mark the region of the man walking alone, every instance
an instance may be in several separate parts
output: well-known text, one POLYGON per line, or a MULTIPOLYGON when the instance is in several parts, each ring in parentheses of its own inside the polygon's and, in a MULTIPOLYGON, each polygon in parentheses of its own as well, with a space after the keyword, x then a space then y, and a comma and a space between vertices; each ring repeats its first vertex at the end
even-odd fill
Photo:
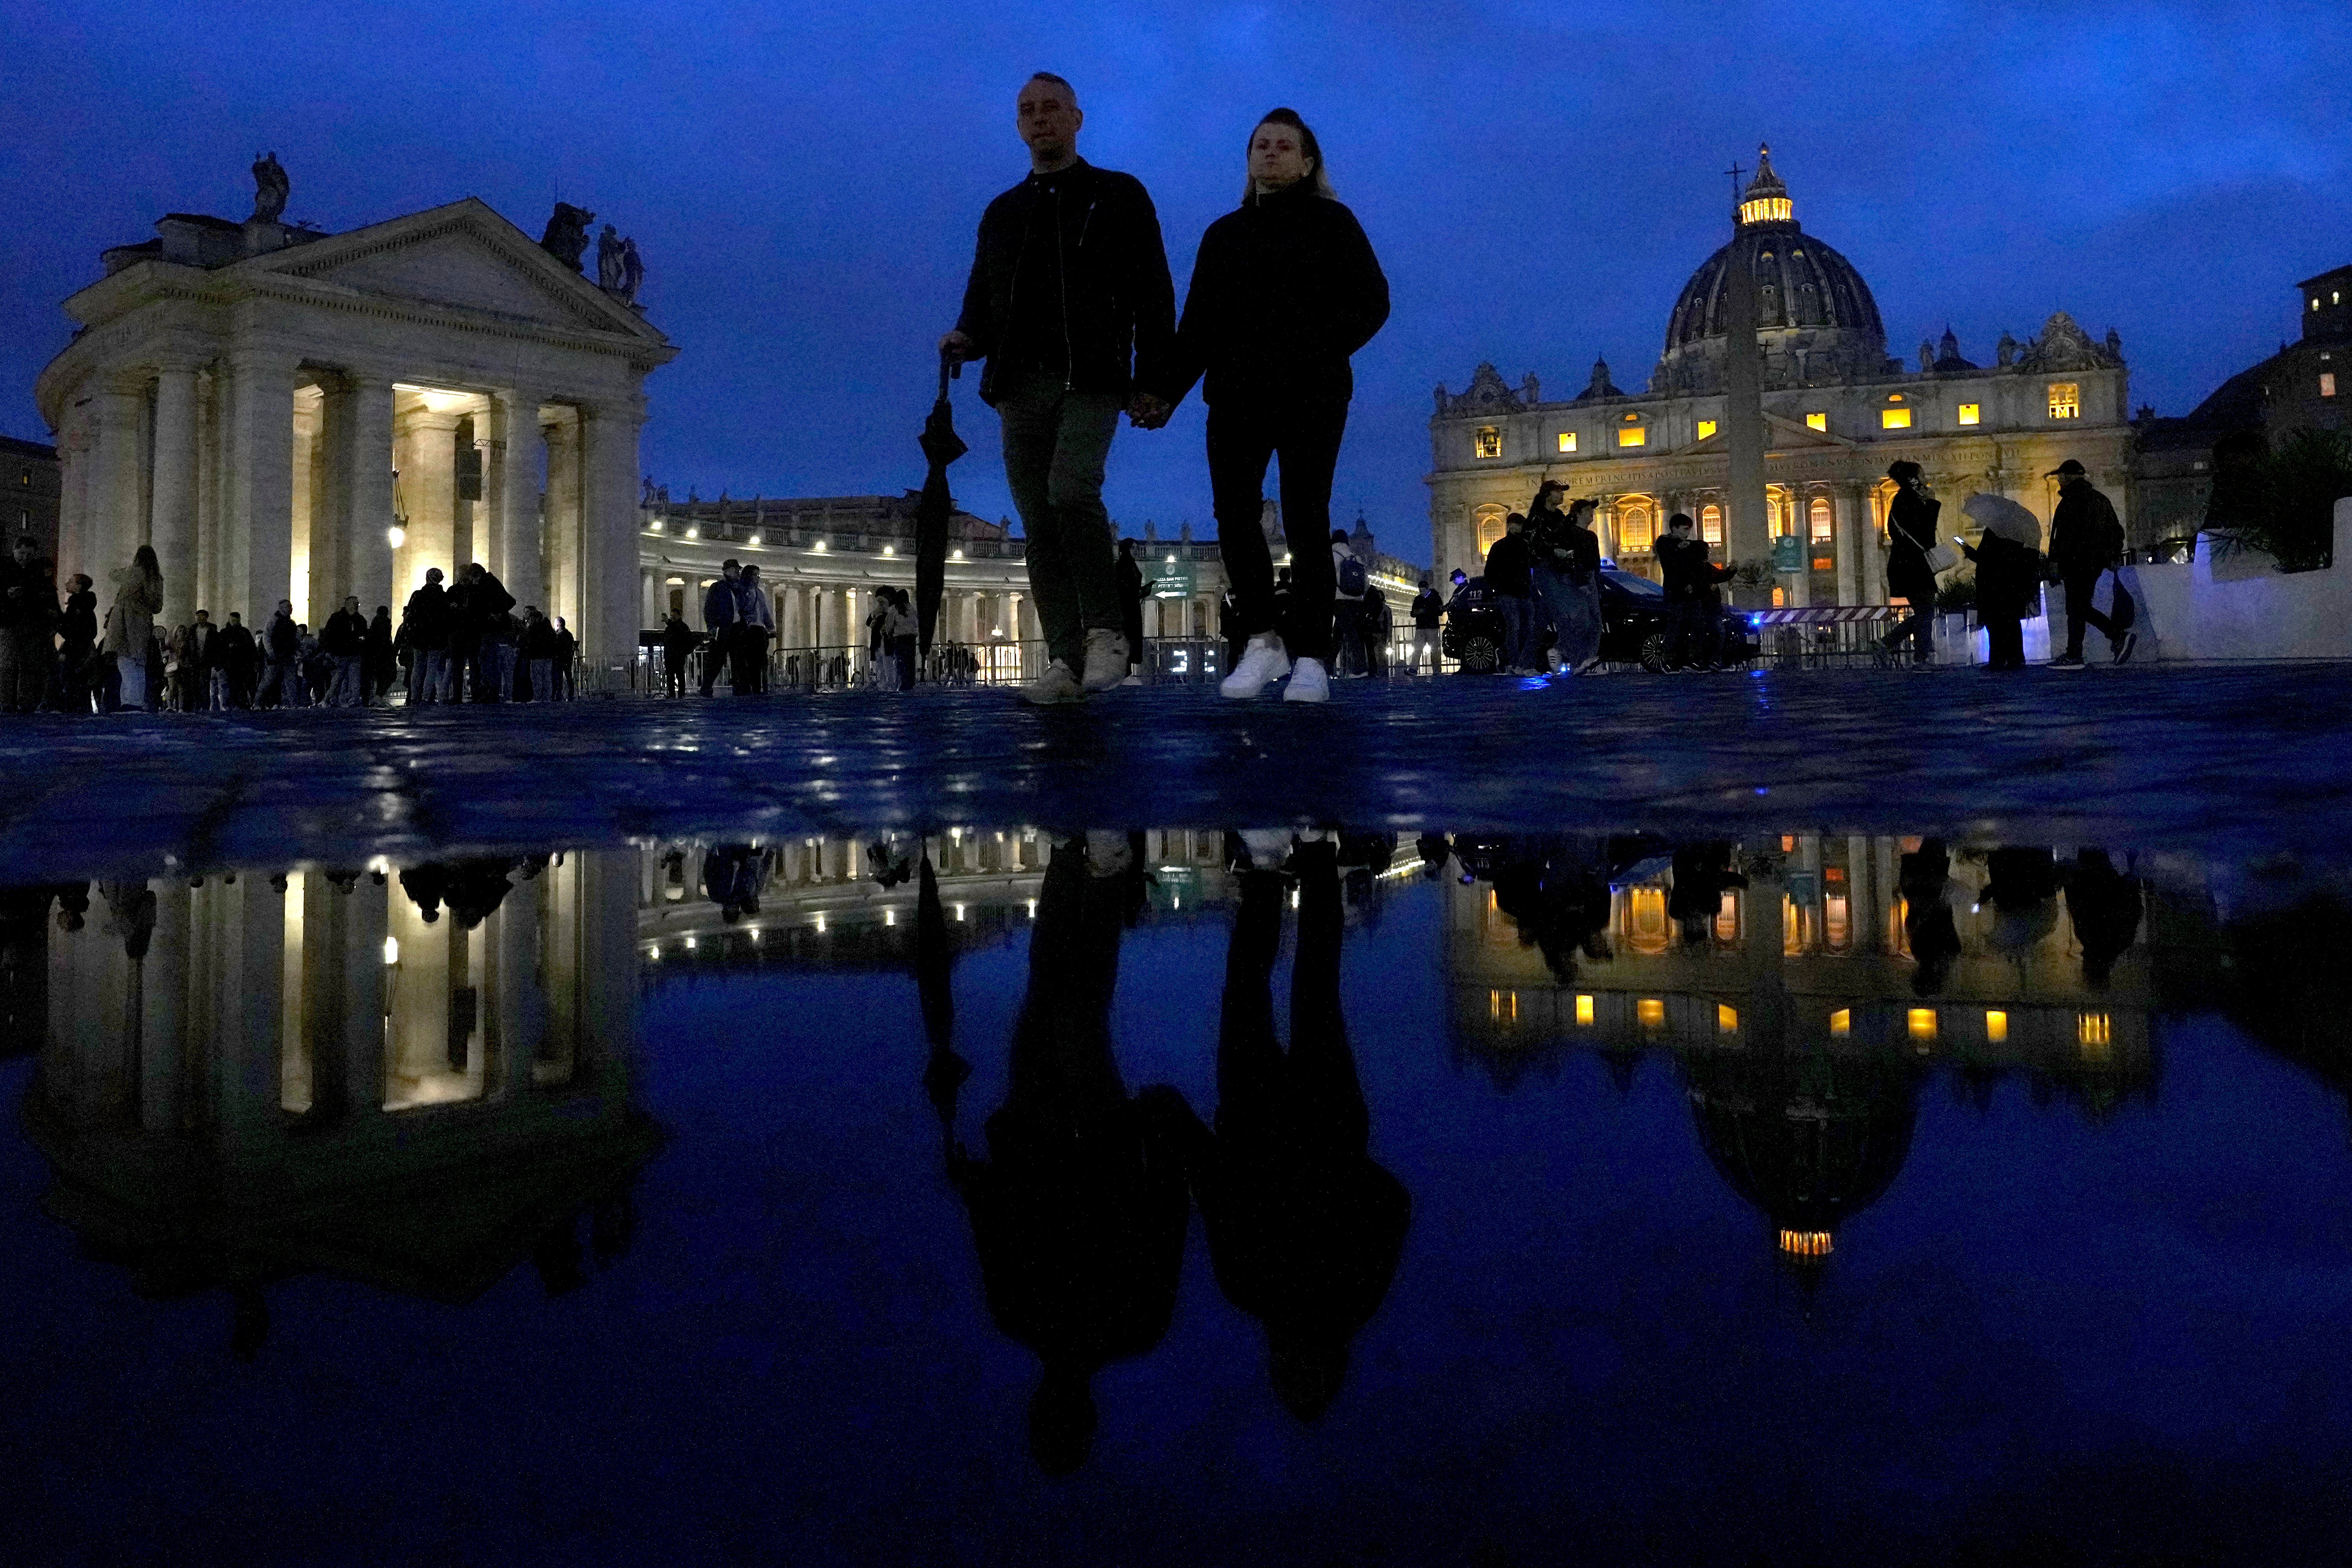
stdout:
POLYGON ((2128 660, 2137 637, 2129 628, 2128 597, 2117 583, 2114 619, 2094 607, 2094 598, 2100 577, 2121 560, 2126 536, 2110 500, 2089 482, 2085 468, 2077 460, 2069 458, 2048 476, 2061 479, 2060 498, 2053 518, 2048 557, 2064 586, 2067 646, 2063 654, 2051 661, 2052 668, 2082 669, 2085 626, 2095 626, 2110 642, 2116 665, 2128 660))
POLYGON ((1101 493, 1107 455, 1122 409, 1147 422, 1165 416, 1165 399, 1135 389, 1158 384, 1174 331, 1173 292, 1156 211, 1139 180, 1086 163, 1076 149, 1084 117, 1067 80, 1041 71, 1024 85, 1016 100, 1016 126, 1032 156, 1030 176, 992 201, 984 213, 961 318, 939 346, 950 361, 986 360, 980 395, 1000 413, 1007 481, 1024 524, 1030 576, 1051 662, 1023 695, 1035 704, 1075 702, 1125 680, 1129 662, 1113 568, 1112 533, 1101 493))

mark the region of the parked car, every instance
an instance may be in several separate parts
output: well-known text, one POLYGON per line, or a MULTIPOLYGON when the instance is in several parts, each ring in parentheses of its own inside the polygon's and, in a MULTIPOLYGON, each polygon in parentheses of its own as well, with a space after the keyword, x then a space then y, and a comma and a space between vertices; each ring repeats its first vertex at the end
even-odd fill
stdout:
MULTIPOLYGON (((1674 626, 1661 584, 1605 561, 1600 575, 1603 629, 1600 655, 1607 662, 1638 664, 1654 673, 1664 670, 1674 626)), ((1471 577, 1449 605, 1440 645, 1446 657, 1458 661, 1466 673, 1487 673, 1502 667, 1503 623, 1482 577, 1471 577)), ((1745 662, 1759 653, 1748 617, 1736 610, 1723 610, 1722 658, 1726 663, 1745 662)))

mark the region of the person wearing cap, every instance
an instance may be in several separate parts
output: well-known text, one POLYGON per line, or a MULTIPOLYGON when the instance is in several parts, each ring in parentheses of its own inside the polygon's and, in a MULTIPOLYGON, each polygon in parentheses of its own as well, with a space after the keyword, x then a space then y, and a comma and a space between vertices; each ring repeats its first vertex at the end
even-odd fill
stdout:
POLYGON ((425 573, 425 584, 412 594, 404 608, 404 625, 413 654, 409 703, 446 701, 447 659, 450 609, 442 570, 435 566, 425 573))
POLYGON ((1911 641, 1914 665, 1926 666, 1933 663, 1936 575, 1926 556, 1937 542, 1936 527, 1941 503, 1922 493, 1922 468, 1915 462, 1898 459, 1890 465, 1886 476, 1899 487, 1888 508, 1886 582, 1890 597, 1902 597, 1909 607, 1909 616, 1897 628, 1880 640, 1882 648, 1893 658, 1906 640, 1911 641))
POLYGON ((2109 500, 2089 482, 2084 467, 2071 458, 2045 476, 2060 479, 2059 501, 2053 516, 2049 557, 2064 587, 2067 636, 2066 652, 2051 661, 2052 668, 2084 668, 2083 648, 2086 625, 2097 626, 2112 646, 2114 663, 2126 663, 2135 647, 2137 635, 2127 628, 2129 598, 2118 582, 2116 592, 2116 619, 2095 609, 2093 601, 2098 579, 2120 562, 2125 542, 2124 531, 2109 500))

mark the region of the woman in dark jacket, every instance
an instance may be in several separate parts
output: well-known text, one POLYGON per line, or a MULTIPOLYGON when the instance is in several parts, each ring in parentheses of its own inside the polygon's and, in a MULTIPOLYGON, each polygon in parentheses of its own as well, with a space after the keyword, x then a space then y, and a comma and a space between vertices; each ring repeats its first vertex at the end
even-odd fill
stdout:
POLYGON ((1941 503, 1922 495, 1920 466, 1906 459, 1891 463, 1887 475, 1899 488, 1889 507, 1887 529, 1889 546, 1886 577, 1890 596, 1905 598, 1911 611, 1906 621, 1881 641, 1887 654, 1895 655, 1907 639, 1913 643, 1914 663, 1924 666, 1933 662, 1936 575, 1926 557, 1937 542, 1936 527, 1941 503))
POLYGON ((1166 384, 1157 390, 1171 409, 1201 380, 1209 409, 1207 452, 1221 546, 1249 646, 1220 688, 1226 697, 1250 698, 1288 672, 1287 700, 1327 700, 1335 574, 1330 553, 1315 543, 1329 535, 1329 494, 1353 386, 1349 360, 1384 323, 1390 310, 1388 282, 1353 213, 1333 196, 1316 137, 1293 110, 1276 108, 1253 130, 1248 151, 1248 181, 1241 206, 1211 225, 1201 243, 1166 384), (1269 460, 1281 458, 1281 502, 1286 535, 1308 545, 1293 550, 1294 585, 1287 627, 1277 633, 1274 568, 1261 524, 1263 483, 1269 460))
POLYGON ((2040 554, 1997 532, 1987 531, 1977 545, 1963 545, 1963 553, 1976 563, 1976 593, 1978 618, 1988 633, 1988 669, 2025 668, 2021 623, 2032 608, 2040 579, 2040 554))

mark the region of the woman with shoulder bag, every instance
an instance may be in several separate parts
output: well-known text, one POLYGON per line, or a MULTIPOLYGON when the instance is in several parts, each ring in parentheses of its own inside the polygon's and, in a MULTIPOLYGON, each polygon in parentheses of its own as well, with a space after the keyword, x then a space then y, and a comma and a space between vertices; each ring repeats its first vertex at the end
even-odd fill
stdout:
POLYGON ((1898 460, 1891 464, 1886 474, 1899 488, 1889 507, 1887 523, 1889 552, 1885 578, 1890 596, 1905 599, 1910 613, 1905 622, 1881 640, 1882 650, 1895 658, 1906 639, 1913 644, 1913 664, 1923 667, 1933 663, 1937 574, 1957 563, 1957 553, 1937 543, 1937 524, 1942 503, 1922 493, 1920 467, 1913 461, 1898 460))

